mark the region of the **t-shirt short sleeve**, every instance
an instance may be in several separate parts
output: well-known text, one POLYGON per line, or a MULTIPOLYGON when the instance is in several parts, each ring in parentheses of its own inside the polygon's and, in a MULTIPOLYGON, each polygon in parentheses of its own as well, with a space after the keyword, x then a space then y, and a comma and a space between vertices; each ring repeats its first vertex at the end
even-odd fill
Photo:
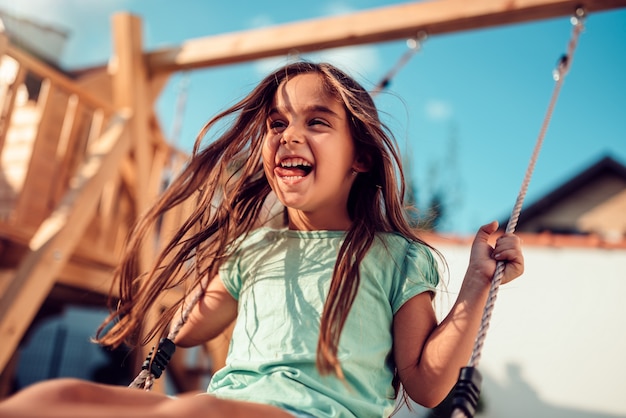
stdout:
POLYGON ((392 295, 391 301, 392 309, 394 314, 399 310, 401 306, 414 296, 427 291, 434 293, 439 282, 439 272, 438 265, 429 247, 420 243, 414 242, 410 242, 407 247, 405 256, 397 280, 396 290, 392 295))
POLYGON ((219 277, 228 292, 235 300, 239 300, 239 296, 242 285, 242 278, 239 267, 239 259, 235 253, 223 263, 219 270, 219 277))
POLYGON ((249 265, 250 261, 244 261, 245 256, 254 258, 254 254, 259 253, 260 250, 267 247, 268 238, 272 236, 273 232, 267 228, 260 228, 251 232, 236 239, 231 245, 231 250, 230 254, 224 263, 220 266, 219 273, 220 279, 229 293, 235 300, 239 300, 242 290, 244 286, 245 276, 246 263, 248 263, 247 269, 251 269, 249 265))

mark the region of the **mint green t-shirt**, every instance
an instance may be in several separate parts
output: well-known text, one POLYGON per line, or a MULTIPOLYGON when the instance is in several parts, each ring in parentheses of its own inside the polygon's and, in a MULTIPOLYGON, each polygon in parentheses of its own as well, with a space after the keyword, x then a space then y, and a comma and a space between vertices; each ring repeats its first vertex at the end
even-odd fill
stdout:
POLYGON ((298 231, 261 228, 251 233, 220 270, 220 277, 226 288, 238 302, 238 315, 225 367, 214 374, 208 388, 209 392, 219 397, 271 404, 288 409, 305 412, 316 417, 387 417, 394 409, 392 381, 393 371, 391 360, 393 316, 409 298, 425 291, 434 291, 439 279, 437 265, 428 247, 392 233, 379 234, 360 266, 361 284, 341 335, 338 354, 345 380, 318 374, 315 363, 321 314, 339 249, 345 235, 343 231, 298 231))

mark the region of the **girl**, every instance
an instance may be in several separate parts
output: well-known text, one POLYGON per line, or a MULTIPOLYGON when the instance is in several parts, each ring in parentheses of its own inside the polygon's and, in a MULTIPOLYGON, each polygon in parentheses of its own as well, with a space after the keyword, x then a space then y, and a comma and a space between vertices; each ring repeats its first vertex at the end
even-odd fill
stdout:
POLYGON ((164 313, 162 320, 143 340, 164 334, 171 323, 170 335, 179 346, 194 346, 214 337, 236 319, 227 365, 213 376, 206 395, 169 398, 164 395, 67 379, 36 384, 0 404, 0 417, 43 416, 172 417, 176 416, 233 417, 385 417, 392 414, 399 384, 412 400, 428 407, 436 406, 448 394, 469 358, 497 260, 506 261, 503 283, 520 276, 524 266, 518 237, 504 234, 492 249, 487 240, 497 229, 496 221, 480 228, 473 243, 469 265, 459 296, 447 317, 438 325, 431 301, 440 276, 431 248, 417 237, 403 208, 404 182, 399 153, 390 133, 380 121, 370 95, 349 76, 329 64, 292 63, 268 76, 247 97, 209 122, 197 140, 190 162, 147 215, 140 220, 118 272, 121 298, 117 310, 100 329, 98 342, 114 347, 137 336, 145 313, 164 290, 186 284, 189 296, 164 313), (162 252, 152 270, 142 275, 137 262, 143 239, 164 212, 192 197, 198 199, 193 212, 162 252), (206 132, 228 120, 231 125, 203 150, 199 145, 206 132), (276 197, 284 207, 284 225, 274 228, 267 225, 283 220, 266 212, 276 197))

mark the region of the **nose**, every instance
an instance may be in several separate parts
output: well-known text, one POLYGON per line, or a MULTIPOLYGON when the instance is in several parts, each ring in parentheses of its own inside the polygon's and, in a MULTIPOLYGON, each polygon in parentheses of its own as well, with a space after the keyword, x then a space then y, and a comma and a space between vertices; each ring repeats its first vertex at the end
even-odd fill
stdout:
POLYGON ((299 133, 296 127, 292 125, 288 127, 284 130, 280 140, 281 144, 285 145, 290 144, 302 144, 303 140, 301 133, 299 133))

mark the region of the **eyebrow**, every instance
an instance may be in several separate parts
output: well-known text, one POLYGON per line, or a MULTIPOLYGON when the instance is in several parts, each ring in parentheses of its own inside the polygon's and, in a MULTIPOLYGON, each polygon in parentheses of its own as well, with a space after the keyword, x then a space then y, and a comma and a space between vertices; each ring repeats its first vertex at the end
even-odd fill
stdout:
MULTIPOLYGON (((339 115, 335 112, 329 108, 323 105, 311 105, 309 106, 308 106, 304 109, 305 113, 310 113, 319 112, 327 114, 335 117, 339 117, 339 115)), ((285 108, 274 107, 273 106, 268 113, 268 117, 276 113, 280 113, 280 109, 284 109, 285 108)))

